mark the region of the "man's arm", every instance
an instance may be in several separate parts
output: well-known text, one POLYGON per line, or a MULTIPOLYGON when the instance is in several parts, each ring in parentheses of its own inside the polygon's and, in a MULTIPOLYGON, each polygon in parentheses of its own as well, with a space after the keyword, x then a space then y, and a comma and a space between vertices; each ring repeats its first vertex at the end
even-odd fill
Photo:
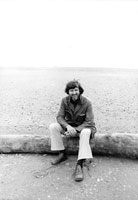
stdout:
POLYGON ((66 130, 67 130, 67 134, 71 136, 75 135, 76 133, 76 129, 74 128, 66 122, 65 117, 65 106, 63 98, 60 106, 60 109, 59 110, 56 118, 58 123, 66 130))
POLYGON ((65 128, 69 125, 68 124, 65 119, 65 107, 64 100, 62 99, 60 107, 56 118, 58 123, 64 128, 67 129, 65 128))

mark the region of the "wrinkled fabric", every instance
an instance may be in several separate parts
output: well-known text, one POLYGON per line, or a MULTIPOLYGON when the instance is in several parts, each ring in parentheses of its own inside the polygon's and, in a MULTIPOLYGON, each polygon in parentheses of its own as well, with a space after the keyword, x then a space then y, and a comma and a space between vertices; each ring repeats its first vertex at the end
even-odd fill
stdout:
MULTIPOLYGON (((79 145, 78 160, 83 159, 89 159, 93 158, 92 152, 89 141, 90 139, 91 130, 88 128, 86 128, 82 130, 79 136, 79 145)), ((62 128, 60 124, 56 123, 54 123, 49 126, 51 141, 51 150, 54 151, 60 151, 65 149, 63 142, 62 133, 64 133, 64 129, 62 128)))
POLYGON ((85 128, 90 128, 91 130, 92 135, 94 135, 96 133, 96 129, 94 121, 94 116, 92 108, 92 104, 90 100, 87 98, 81 95, 79 100, 76 105, 75 107, 73 104, 72 102, 71 104, 70 96, 64 97, 61 102, 60 108, 56 118, 58 123, 61 125, 64 130, 66 130, 67 125, 71 125, 71 126, 75 127, 75 129, 79 132, 80 132, 85 128))

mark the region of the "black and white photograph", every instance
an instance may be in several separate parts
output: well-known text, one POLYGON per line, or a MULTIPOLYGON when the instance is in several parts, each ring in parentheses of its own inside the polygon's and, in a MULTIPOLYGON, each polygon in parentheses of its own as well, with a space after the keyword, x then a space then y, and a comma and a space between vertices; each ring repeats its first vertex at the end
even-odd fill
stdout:
POLYGON ((0 0, 0 200, 126 200, 138 200, 138 195, 138 0, 0 0))

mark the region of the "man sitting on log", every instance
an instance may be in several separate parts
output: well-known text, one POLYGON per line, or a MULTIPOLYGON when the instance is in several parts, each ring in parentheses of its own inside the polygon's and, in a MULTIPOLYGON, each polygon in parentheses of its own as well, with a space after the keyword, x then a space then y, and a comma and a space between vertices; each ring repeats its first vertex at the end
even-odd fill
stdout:
POLYGON ((49 128, 50 132, 51 140, 51 150, 55 152, 56 151, 60 152, 59 153, 58 158, 51 163, 54 165, 58 164, 61 162, 66 160, 67 159, 67 155, 63 142, 63 138, 62 140, 61 134, 72 137, 79 137, 79 147, 78 158, 75 170, 75 181, 82 181, 83 179, 83 164, 87 159, 91 159, 93 158, 92 151, 90 145, 90 138, 93 138, 95 133, 96 133, 96 129, 94 121, 94 117, 92 109, 92 105, 90 100, 82 95, 84 91, 84 90, 81 85, 77 80, 69 81, 66 85, 65 91, 68 95, 62 99, 61 103, 60 108, 57 115, 57 123, 52 123, 49 128))

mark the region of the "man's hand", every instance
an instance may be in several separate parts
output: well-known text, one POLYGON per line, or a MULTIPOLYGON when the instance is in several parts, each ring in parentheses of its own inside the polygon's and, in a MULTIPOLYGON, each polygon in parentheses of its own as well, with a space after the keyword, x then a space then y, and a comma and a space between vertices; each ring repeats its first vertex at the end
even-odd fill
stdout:
POLYGON ((75 136, 77 132, 75 128, 70 125, 69 125, 65 128, 67 128, 67 135, 70 136, 75 136))

